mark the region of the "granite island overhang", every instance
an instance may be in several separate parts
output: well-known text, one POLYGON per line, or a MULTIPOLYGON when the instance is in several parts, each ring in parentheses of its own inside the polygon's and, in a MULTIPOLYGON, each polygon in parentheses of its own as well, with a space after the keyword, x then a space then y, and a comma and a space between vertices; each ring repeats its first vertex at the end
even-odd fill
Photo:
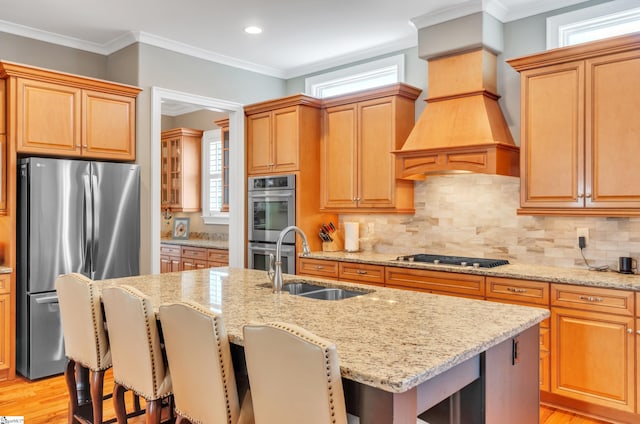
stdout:
MULTIPOLYGON (((325 286, 374 291, 365 295, 334 301, 310 299, 285 293, 273 294, 265 271, 230 268, 212 268, 200 270, 122 278, 96 282, 100 287, 127 284, 137 288, 151 297, 154 308, 164 303, 186 300, 194 301, 222 314, 231 343, 243 346, 242 329, 245 324, 279 321, 296 324, 336 343, 343 377, 347 383, 352 381, 362 392, 357 405, 349 405, 350 410, 358 412, 362 422, 409 422, 411 416, 434 404, 435 396, 447 396, 459 392, 462 387, 475 381, 477 395, 484 400, 483 411, 467 411, 463 405, 464 422, 492 422, 500 414, 502 420, 513 416, 505 409, 505 397, 519 390, 519 396, 534 397, 529 408, 518 405, 519 409, 538 414, 538 341, 539 323, 550 315, 544 309, 437 295, 304 277, 325 286), (492 387, 491 394, 484 388, 498 377, 501 387, 492 387), (494 362, 499 364, 495 371, 488 369, 494 362), (492 396, 503 398, 492 405, 492 396), (366 412, 373 407, 375 401, 376 414, 366 412)), ((301 279, 298 275, 284 275, 284 283, 301 279)), ((477 409, 477 398, 469 408, 477 409)), ((353 388, 345 387, 348 397, 353 388)))

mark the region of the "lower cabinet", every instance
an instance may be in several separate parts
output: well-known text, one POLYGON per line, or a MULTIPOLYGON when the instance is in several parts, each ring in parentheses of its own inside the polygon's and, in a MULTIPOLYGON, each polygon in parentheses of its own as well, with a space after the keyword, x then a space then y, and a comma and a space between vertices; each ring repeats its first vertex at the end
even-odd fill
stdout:
POLYGON ((0 277, 0 381, 8 380, 9 376, 11 361, 11 317, 10 284, 10 274, 1 274, 0 277))
POLYGON ((640 294, 629 290, 614 289, 477 275, 309 258, 301 258, 300 274, 380 285, 388 287, 464 297, 550 309, 552 317, 540 323, 540 387, 542 400, 551 404, 572 409, 619 422, 640 422, 640 383, 640 346, 640 294), (384 268, 384 278, 379 274, 384 268))
POLYGON ((171 245, 165 245, 161 244, 160 265, 160 272, 163 273, 172 272, 176 272, 181 270, 180 264, 181 258, 181 251, 179 246, 171 245))
POLYGON ((184 271, 199 269, 203 269, 208 267, 208 257, 206 248, 202 248, 186 246, 181 246, 181 270, 184 271))
POLYGON ((228 266, 228 251, 223 249, 172 245, 173 244, 161 244, 160 265, 160 273, 192 270, 214 267, 228 266))
POLYGON ((301 257, 299 260, 299 269, 298 274, 350 282, 380 286, 384 286, 385 282, 385 267, 382 265, 375 265, 359 263, 325 260, 321 260, 301 257))
MULTIPOLYGON (((491 277, 486 277, 486 294, 487 300, 505 303, 510 303, 536 307, 549 308, 549 300, 550 284, 546 282, 523 280, 507 278, 491 277)), ((540 323, 540 354, 539 376, 540 390, 548 392, 550 388, 550 323, 548 318, 540 323)))
POLYGON ((441 294, 478 299, 485 299, 485 277, 477 275, 427 270, 396 267, 386 267, 385 284, 386 287, 398 288, 441 294))
POLYGON ((627 412, 634 412, 636 404, 635 391, 635 340, 634 293, 629 291, 552 284, 551 310, 552 354, 551 392, 574 399, 627 412))

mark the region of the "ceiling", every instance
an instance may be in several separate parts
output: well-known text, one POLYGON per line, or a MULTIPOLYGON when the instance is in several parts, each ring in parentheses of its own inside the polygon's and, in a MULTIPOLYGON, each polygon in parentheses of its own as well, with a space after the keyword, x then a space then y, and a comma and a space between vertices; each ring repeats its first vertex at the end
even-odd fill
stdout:
POLYGON ((0 0, 0 31, 28 37, 107 55, 135 42, 141 42, 281 78, 289 78, 417 45, 417 26, 450 19, 484 9, 504 22, 582 2, 586 0, 267 0, 108 0, 0 0), (249 25, 257 25, 265 29, 261 35, 247 35, 242 29, 249 25))

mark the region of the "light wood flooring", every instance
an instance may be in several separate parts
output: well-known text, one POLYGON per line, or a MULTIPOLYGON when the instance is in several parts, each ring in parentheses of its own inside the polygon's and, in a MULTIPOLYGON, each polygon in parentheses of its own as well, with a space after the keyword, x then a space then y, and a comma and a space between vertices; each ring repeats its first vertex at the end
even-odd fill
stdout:
MULTIPOLYGON (((26 424, 62 424, 67 422, 67 391, 63 375, 31 382, 19 377, 11 382, 0 383, 0 416, 24 416, 26 424)), ((576 414, 548 407, 542 405, 540 415, 540 424, 605 424, 607 422, 583 417, 576 414)), ((104 403, 105 411, 104 415, 107 420, 115 416, 112 401, 108 400, 104 403)), ((108 391, 113 385, 112 373, 108 370, 105 377, 105 387, 108 391)), ((128 420, 133 424, 144 424, 144 415, 128 420)), ((131 394, 126 394, 128 410, 131 410, 132 399, 131 394)))

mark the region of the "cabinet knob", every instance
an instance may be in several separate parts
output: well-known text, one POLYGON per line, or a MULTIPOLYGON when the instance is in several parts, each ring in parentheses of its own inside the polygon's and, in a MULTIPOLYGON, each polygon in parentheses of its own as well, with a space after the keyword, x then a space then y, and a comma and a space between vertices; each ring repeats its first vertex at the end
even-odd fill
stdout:
POLYGON ((584 198, 584 194, 580 193, 576 196, 579 198, 584 198))
POLYGON ((634 329, 628 328, 627 331, 628 334, 633 334, 634 331, 632 330, 634 329))
POLYGON ((320 270, 324 268, 325 267, 321 265, 317 265, 315 268, 318 270, 320 270))
POLYGON ((637 331, 636 329, 636 334, 640 335, 640 329, 638 329, 637 331))
POLYGON ((591 198, 593 196, 589 193, 588 193, 584 196, 587 198, 591 198))

